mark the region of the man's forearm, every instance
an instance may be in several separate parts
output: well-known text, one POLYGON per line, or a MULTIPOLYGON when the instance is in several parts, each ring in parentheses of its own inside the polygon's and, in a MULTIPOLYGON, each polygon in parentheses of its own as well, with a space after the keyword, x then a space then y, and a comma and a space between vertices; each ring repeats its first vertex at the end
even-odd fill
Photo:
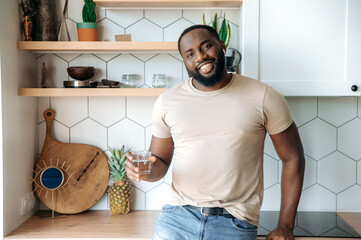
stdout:
POLYGON ((281 184, 281 206, 279 220, 278 225, 285 227, 289 229, 294 229, 294 222, 298 204, 302 190, 304 172, 305 164, 304 156, 300 156, 299 159, 295 160, 284 161, 283 164, 281 184))

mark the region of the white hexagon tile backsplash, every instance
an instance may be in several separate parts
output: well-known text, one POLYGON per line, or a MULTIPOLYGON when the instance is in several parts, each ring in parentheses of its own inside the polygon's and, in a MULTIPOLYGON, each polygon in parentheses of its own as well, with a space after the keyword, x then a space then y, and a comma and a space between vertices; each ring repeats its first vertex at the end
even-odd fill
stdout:
MULTIPOLYGON (((326 211, 361 211, 361 98, 351 97, 342 98, 332 97, 328 98, 308 97, 287 97, 292 116, 298 127, 306 155, 306 167, 304 185, 299 210, 326 211)), ((45 124, 42 114, 45 109, 51 108, 56 111, 55 121, 52 133, 61 141, 93 144, 105 150, 107 146, 118 147, 125 144, 127 148, 132 147, 135 151, 149 148, 152 130, 151 117, 152 108, 156 98, 135 97, 44 97, 38 100, 39 149, 40 153, 45 135, 45 124)), ((135 73, 139 76, 139 87, 151 87, 152 74, 157 73, 165 73, 169 77, 170 87, 188 78, 186 70, 179 53, 130 53, 92 53, 81 54, 67 53, 51 54, 37 55, 39 87, 41 82, 41 70, 43 61, 48 69, 48 87, 62 87, 64 80, 70 79, 66 72, 67 66, 84 65, 92 65, 96 67, 96 80, 103 78, 120 81, 122 74, 135 73)), ((240 50, 241 28, 240 10, 208 9, 202 11, 189 9, 170 10, 148 9, 113 9, 105 10, 97 7, 100 36, 98 40, 114 41, 114 34, 131 33, 133 41, 176 41, 183 29, 194 24, 201 24, 203 11, 206 15, 207 22, 211 22, 214 14, 218 13, 218 21, 222 20, 225 13, 230 22, 233 33, 230 46, 240 50)), ((263 210, 278 210, 280 206, 280 183, 282 164, 272 144, 271 138, 267 135, 265 146, 265 161, 264 165, 265 189, 263 210)), ((160 209, 167 199, 167 193, 171 187, 171 167, 165 178, 154 183, 132 182, 133 190, 133 209, 160 209)), ((79 10, 82 4, 77 0, 69 0, 67 20, 72 40, 77 41, 75 23, 82 20, 79 10)), ((92 209, 109 209, 107 194, 92 209)))

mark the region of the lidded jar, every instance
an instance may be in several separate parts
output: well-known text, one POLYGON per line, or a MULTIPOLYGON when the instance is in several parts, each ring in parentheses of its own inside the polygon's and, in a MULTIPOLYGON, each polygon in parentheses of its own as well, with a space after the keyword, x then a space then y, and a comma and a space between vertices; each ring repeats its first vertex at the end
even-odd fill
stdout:
POLYGON ((136 87, 136 83, 137 75, 135 74, 123 74, 122 76, 122 80, 121 84, 122 83, 124 87, 128 88, 132 88, 136 87))
POLYGON ((168 83, 167 78, 166 80, 166 75, 164 74, 153 74, 153 78, 152 85, 154 88, 163 88, 167 87, 168 83))

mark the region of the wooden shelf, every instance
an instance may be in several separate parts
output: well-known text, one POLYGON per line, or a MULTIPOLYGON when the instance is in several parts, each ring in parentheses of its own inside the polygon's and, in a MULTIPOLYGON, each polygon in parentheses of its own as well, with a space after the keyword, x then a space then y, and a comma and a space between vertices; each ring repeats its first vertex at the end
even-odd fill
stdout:
POLYGON ((242 0, 94 0, 98 5, 104 8, 239 8, 242 4, 242 0))
POLYGON ((18 88, 18 96, 24 96, 47 97, 64 97, 85 96, 143 96, 147 97, 158 96, 167 89, 164 88, 18 88))
POLYGON ((28 50, 41 53, 44 52, 50 53, 53 52, 116 52, 139 52, 148 53, 155 52, 153 53, 168 52, 178 52, 178 47, 176 41, 157 42, 140 42, 136 41, 124 42, 97 41, 91 42, 66 41, 17 41, 17 49, 28 50))

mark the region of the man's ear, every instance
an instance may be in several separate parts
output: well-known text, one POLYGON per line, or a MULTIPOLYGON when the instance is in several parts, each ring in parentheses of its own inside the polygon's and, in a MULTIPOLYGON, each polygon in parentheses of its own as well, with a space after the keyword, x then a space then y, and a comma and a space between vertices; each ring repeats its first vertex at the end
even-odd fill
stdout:
POLYGON ((226 47, 223 41, 221 39, 220 44, 221 42, 221 47, 223 51, 224 55, 226 52, 226 47))

